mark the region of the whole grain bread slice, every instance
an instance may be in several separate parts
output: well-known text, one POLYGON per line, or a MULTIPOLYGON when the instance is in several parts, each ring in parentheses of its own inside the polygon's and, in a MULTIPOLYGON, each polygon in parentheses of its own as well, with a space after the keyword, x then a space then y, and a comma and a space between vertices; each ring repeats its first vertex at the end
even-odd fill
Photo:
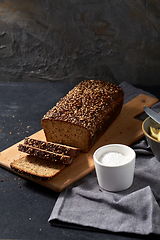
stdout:
POLYGON ((73 160, 73 157, 64 155, 65 154, 60 154, 53 152, 45 150, 30 146, 31 145, 19 144, 18 149, 20 151, 24 152, 33 156, 41 158, 55 163, 64 164, 71 164, 73 160))
POLYGON ((27 137, 24 140, 24 144, 37 148, 38 148, 49 151, 54 152, 59 154, 63 154, 68 156, 75 157, 79 154, 80 150, 81 149, 69 146, 56 143, 49 142, 35 139, 27 137))
POLYGON ((53 177, 58 174, 58 173, 64 169, 65 165, 59 164, 36 157, 28 155, 26 155, 26 156, 12 162, 10 164, 11 170, 12 168, 15 172, 26 175, 30 177, 44 179, 49 179, 53 177))

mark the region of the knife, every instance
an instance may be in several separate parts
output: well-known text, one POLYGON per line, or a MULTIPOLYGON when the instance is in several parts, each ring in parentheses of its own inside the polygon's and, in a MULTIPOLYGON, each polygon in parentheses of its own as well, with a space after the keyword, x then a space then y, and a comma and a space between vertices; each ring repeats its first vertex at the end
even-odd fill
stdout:
POLYGON ((154 120, 158 123, 160 124, 160 114, 159 114, 147 107, 143 107, 143 108, 147 115, 148 115, 154 120))

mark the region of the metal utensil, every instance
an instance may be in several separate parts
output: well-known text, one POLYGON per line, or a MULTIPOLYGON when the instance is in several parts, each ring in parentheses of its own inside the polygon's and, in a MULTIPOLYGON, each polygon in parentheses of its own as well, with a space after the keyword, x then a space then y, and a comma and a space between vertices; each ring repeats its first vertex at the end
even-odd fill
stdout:
POLYGON ((160 124, 160 114, 159 114, 155 112, 149 108, 147 107, 143 107, 143 108, 147 115, 148 115, 159 124, 160 124))

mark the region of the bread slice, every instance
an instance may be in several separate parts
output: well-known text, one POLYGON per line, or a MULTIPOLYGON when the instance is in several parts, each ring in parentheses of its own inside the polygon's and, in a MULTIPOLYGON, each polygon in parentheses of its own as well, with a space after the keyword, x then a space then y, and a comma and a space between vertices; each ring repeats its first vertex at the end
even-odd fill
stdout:
POLYGON ((21 158, 12 162, 11 161, 10 167, 15 171, 21 174, 24 174, 30 177, 45 179, 49 179, 53 177, 59 173, 60 171, 64 169, 65 165, 59 164, 49 161, 36 157, 35 157, 28 155, 26 156, 21 158))
POLYGON ((56 143, 48 142, 27 137, 26 137, 24 141, 24 144, 37 148, 42 149, 48 151, 55 152, 53 153, 63 154, 68 156, 75 157, 79 154, 80 150, 81 149, 77 148, 56 143))
POLYGON ((27 145, 23 144, 19 144, 18 149, 18 150, 29 154, 33 156, 41 158, 55 163, 64 164, 71 164, 73 160, 73 157, 62 154, 60 154, 53 152, 41 149, 27 145))

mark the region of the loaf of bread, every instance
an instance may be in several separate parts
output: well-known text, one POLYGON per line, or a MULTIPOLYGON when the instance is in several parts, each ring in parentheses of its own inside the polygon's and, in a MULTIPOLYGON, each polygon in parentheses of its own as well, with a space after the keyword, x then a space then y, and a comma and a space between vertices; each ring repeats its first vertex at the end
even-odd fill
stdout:
POLYGON ((30 177, 37 178, 45 179, 49 179, 53 177, 59 173, 60 171, 64 169, 65 165, 59 164, 39 158, 28 155, 26 156, 21 158, 12 162, 11 162, 10 166, 15 172, 26 175, 30 177))
POLYGON ((43 128, 47 141, 52 142, 63 144, 79 148, 82 152, 87 152, 99 136, 109 127, 112 122, 116 119, 120 112, 123 104, 124 96, 124 92, 120 87, 115 84, 98 80, 86 80, 81 82, 76 86, 65 96, 51 109, 45 114, 41 121, 41 124, 43 128))

